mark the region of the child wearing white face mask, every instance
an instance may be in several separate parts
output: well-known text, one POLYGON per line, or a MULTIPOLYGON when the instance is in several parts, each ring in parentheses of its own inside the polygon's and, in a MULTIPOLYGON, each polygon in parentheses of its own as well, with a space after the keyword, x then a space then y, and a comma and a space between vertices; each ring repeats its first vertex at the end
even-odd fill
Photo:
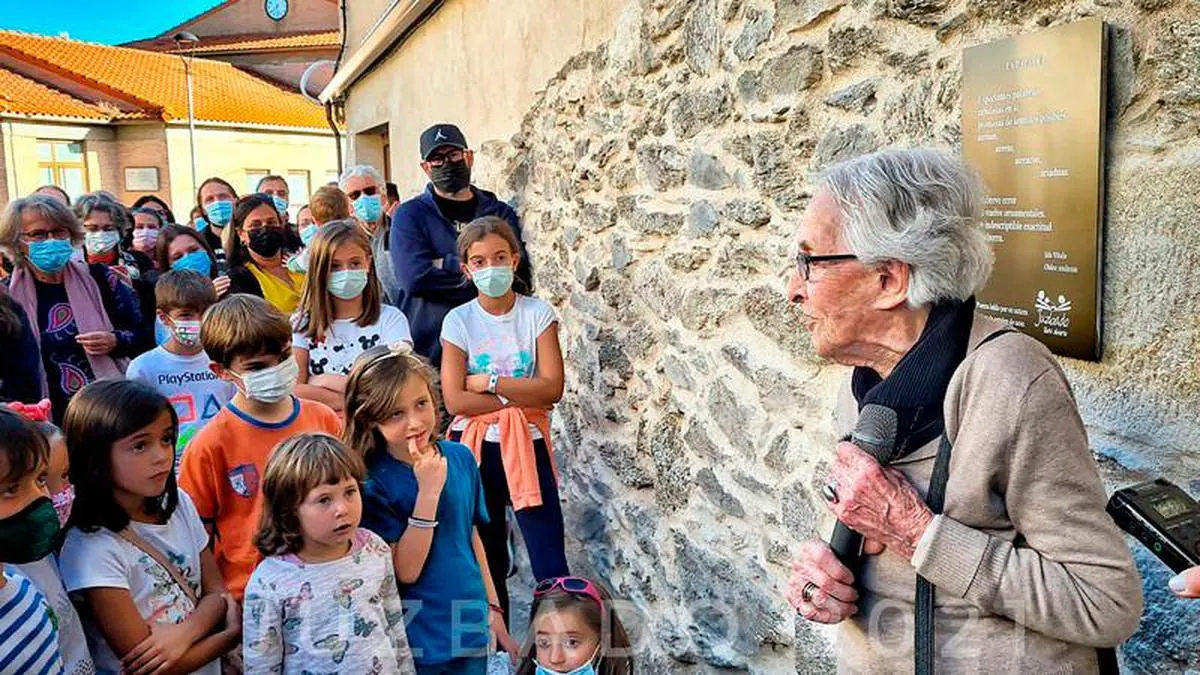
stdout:
POLYGON ((325 225, 312 240, 309 248, 310 264, 307 280, 293 322, 294 332, 292 342, 300 373, 296 392, 300 397, 324 402, 336 411, 342 411, 346 380, 356 358, 367 349, 380 344, 387 345, 402 341, 413 344, 408 322, 402 311, 382 303, 380 285, 376 276, 369 242, 361 229, 352 221, 335 221, 325 225))
POLYGON ((216 562, 231 592, 239 599, 259 558, 253 539, 263 504, 259 487, 271 449, 292 436, 309 431, 339 435, 342 425, 333 411, 319 402, 302 400, 293 395, 298 369, 291 349, 291 327, 286 316, 263 298, 235 293, 210 308, 203 317, 200 342, 211 361, 211 373, 236 387, 234 398, 197 433, 187 448, 179 472, 179 484, 192 498, 198 512, 221 543, 216 552, 216 562))
POLYGON ((210 369, 210 361, 200 345, 200 320, 206 310, 218 301, 211 279, 196 272, 174 269, 162 275, 155 284, 156 314, 170 337, 164 344, 139 356, 130 364, 126 375, 128 379, 139 381, 154 389, 171 401, 179 417, 179 430, 175 460, 176 473, 187 445, 199 430, 212 420, 233 397, 237 390, 231 383, 220 380, 210 369))

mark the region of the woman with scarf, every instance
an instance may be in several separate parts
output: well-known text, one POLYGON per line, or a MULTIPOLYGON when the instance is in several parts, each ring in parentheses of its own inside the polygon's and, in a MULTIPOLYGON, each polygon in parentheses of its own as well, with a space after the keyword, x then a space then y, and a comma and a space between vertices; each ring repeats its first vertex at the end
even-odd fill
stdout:
POLYGON ((261 297, 288 315, 295 311, 304 285, 304 274, 288 270, 284 256, 286 236, 286 227, 271 197, 265 194, 257 193, 240 198, 235 204, 231 225, 225 229, 224 239, 230 283, 228 293, 246 293, 261 297))
POLYGON ((39 345, 41 397, 51 399, 55 420, 61 420, 70 396, 95 379, 122 378, 127 361, 150 346, 135 292, 109 266, 71 261, 73 251, 84 239, 83 229, 76 215, 52 197, 32 196, 11 202, 0 217, 0 248, 15 267, 9 283, 9 295, 23 310, 40 335, 39 345))
POLYGON ((859 562, 852 547, 840 560, 823 540, 804 543, 795 559, 787 598, 806 620, 840 625, 839 672, 880 672, 896 669, 898 656, 919 672, 1114 672, 1113 648, 1136 630, 1143 609, 1140 579, 1123 536, 1105 511, 1106 495, 1065 375, 1052 354, 1039 342, 975 312, 975 295, 989 279, 993 257, 979 220, 982 198, 979 183, 959 159, 939 152, 916 149, 878 152, 831 167, 822 179, 797 231, 797 263, 787 293, 805 316, 814 349, 822 358, 855 367, 842 393, 837 416, 839 431, 858 440, 838 444, 822 494, 834 517, 866 540, 859 562))

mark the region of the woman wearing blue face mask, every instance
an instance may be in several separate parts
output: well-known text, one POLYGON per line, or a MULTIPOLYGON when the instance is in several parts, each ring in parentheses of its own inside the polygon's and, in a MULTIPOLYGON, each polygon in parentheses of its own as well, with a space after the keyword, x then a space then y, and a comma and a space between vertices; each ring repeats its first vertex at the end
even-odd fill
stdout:
POLYGON ((215 254, 219 266, 224 270, 225 254, 223 243, 223 234, 225 229, 232 221, 234 204, 238 198, 238 194, 231 184, 219 177, 211 177, 202 182, 197 192, 197 207, 203 210, 207 227, 201 232, 215 254))
POLYGON ((9 283, 9 293, 38 329, 42 396, 51 399, 55 421, 60 420, 70 396, 94 379, 122 377, 128 360, 148 348, 151 341, 144 328, 136 292, 109 267, 100 263, 89 265, 71 260, 76 247, 84 242, 83 228, 75 214, 56 200, 38 195, 12 201, 0 217, 0 247, 15 267, 9 283))
POLYGON ((218 297, 223 297, 228 291, 230 284, 229 278, 220 274, 215 254, 202 235, 191 228, 180 225, 169 225, 162 229, 156 253, 156 263, 161 270, 184 270, 197 272, 212 279, 217 291, 218 297))
POLYGON ((384 212, 383 200, 385 187, 384 178, 374 167, 367 165, 356 165, 345 170, 339 182, 341 188, 350 200, 353 215, 369 238, 378 276, 383 287, 385 303, 398 307, 402 292, 392 269, 389 240, 389 223, 384 212))

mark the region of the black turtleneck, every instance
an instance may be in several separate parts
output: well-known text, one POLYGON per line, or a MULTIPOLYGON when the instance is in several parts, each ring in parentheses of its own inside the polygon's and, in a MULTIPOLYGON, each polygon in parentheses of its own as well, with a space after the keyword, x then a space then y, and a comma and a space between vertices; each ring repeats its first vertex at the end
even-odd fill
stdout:
POLYGON ((448 199, 439 195, 436 190, 431 192, 440 212, 445 218, 456 224, 457 229, 475 219, 478 197, 473 188, 470 200, 462 201, 448 199))

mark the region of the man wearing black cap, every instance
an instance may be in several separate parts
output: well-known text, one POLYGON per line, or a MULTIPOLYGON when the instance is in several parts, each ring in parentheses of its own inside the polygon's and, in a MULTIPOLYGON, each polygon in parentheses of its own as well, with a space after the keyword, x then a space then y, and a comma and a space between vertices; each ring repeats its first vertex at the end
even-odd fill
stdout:
POLYGON ((515 277, 532 291, 532 273, 518 218, 514 210, 491 193, 470 184, 474 156, 458 126, 442 123, 426 129, 420 136, 421 168, 431 180, 423 193, 399 205, 392 216, 390 251, 397 280, 405 292, 401 307, 409 321, 416 351, 439 366, 441 357, 440 336, 442 321, 449 310, 475 299, 477 291, 464 277, 456 246, 459 231, 464 224, 482 216, 499 216, 510 224, 521 242, 520 261, 515 277))

